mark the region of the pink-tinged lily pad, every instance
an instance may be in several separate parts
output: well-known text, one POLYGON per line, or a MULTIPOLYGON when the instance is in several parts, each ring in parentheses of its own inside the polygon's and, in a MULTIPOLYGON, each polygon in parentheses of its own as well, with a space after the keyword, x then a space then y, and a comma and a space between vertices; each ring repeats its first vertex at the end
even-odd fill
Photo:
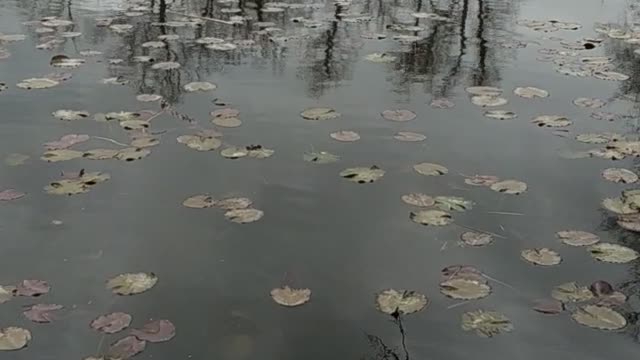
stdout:
POLYGON ((44 146, 49 150, 53 150, 66 149, 74 145, 88 141, 90 138, 90 136, 85 134, 69 134, 60 138, 60 140, 45 143, 44 146))
POLYGON ((563 303, 557 300, 553 299, 540 299, 535 301, 533 308, 536 311, 545 314, 555 315, 560 313, 564 311, 564 307, 563 303))
POLYGON ((356 141, 360 139, 360 135, 357 133, 353 131, 349 131, 343 130, 344 131, 339 131, 331 133, 330 135, 333 139, 344 142, 352 142, 356 141))
POLYGON ((102 315, 95 319, 90 323, 90 327, 95 330, 108 334, 116 333, 126 328, 130 325, 132 318, 129 314, 121 312, 113 312, 113 313, 102 315))
POLYGON ((156 320, 148 323, 144 325, 142 329, 135 329, 131 331, 131 334, 141 340, 148 341, 153 343, 169 341, 175 336, 176 332, 175 326, 168 320, 156 320))
POLYGON ((110 346, 107 352, 107 358, 114 359, 128 359, 140 353, 145 349, 146 345, 146 341, 140 340, 135 336, 128 336, 117 341, 110 346))
POLYGON ((47 293, 50 291, 50 287, 48 283, 44 281, 40 280, 24 280, 16 287, 15 294, 19 296, 29 296, 36 297, 47 293))
POLYGON ((52 312, 63 309, 63 305, 51 304, 35 304, 37 305, 32 305, 29 309, 24 311, 23 314, 30 320, 34 322, 41 323, 47 323, 51 322, 55 320, 55 316, 52 312))
POLYGON ((412 120, 416 118, 416 114, 410 110, 399 109, 395 110, 386 110, 381 113, 382 117, 387 120, 392 121, 400 122, 404 122, 412 120))
POLYGON ((1 191, 0 192, 0 201, 10 201, 18 199, 24 197, 26 194, 13 189, 9 189, 1 191))

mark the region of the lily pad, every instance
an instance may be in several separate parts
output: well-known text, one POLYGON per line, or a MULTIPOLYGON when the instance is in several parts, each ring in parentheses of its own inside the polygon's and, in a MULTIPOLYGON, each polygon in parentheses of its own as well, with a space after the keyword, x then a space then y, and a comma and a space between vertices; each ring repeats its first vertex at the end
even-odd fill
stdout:
POLYGON ((576 282, 567 282, 569 283, 564 283, 553 288, 551 295, 554 299, 558 300, 564 303, 575 302, 580 302, 587 301, 593 298, 593 294, 587 287, 578 285, 576 282))
POLYGON ((214 137, 208 137, 197 135, 182 135, 177 138, 177 142, 184 144, 188 147, 200 151, 209 151, 219 149, 222 145, 222 141, 214 137))
POLYGON ((273 300, 277 303, 283 306, 292 307, 299 306, 309 302, 311 295, 311 289, 294 289, 287 286, 280 288, 275 288, 271 290, 270 294, 273 300))
POLYGON ((234 197, 232 198, 226 198, 221 200, 215 201, 215 206, 222 209, 226 210, 230 210, 245 209, 251 206, 254 202, 250 199, 245 197, 234 197))
POLYGON ((213 207, 215 203, 214 199, 208 195, 195 195, 190 197, 183 201, 183 206, 190 208, 196 208, 200 209, 213 207))
POLYGON ((434 205, 435 201, 432 197, 422 193, 412 193, 408 194, 402 195, 401 200, 410 205, 421 207, 429 207, 434 205))
POLYGON ((432 108, 443 109, 449 109, 454 107, 456 105, 452 101, 446 98, 436 98, 431 101, 430 105, 432 108))
POLYGON ((622 168, 608 168, 603 171, 602 175, 604 179, 617 183, 630 184, 634 183, 638 181, 638 177, 635 173, 630 170, 622 168))
POLYGON ((448 173, 448 169, 442 165, 431 163, 420 163, 413 166, 413 169, 420 174, 428 176, 436 176, 443 175, 448 173))
POLYGON ((335 162, 339 161, 340 157, 331 153, 323 151, 315 152, 308 152, 303 155, 303 159, 308 162, 311 162, 321 164, 326 164, 335 162))
POLYGON ((74 145, 82 143, 88 141, 90 138, 90 136, 85 134, 69 134, 64 136, 59 140, 45 143, 44 146, 49 150, 57 150, 66 149, 74 145))
POLYGON ((499 178, 495 176, 489 175, 476 175, 469 177, 465 178, 465 183, 469 185, 476 186, 483 186, 488 187, 499 181, 499 178))
POLYGON ((399 132, 394 135, 395 139, 400 141, 409 142, 418 142, 426 140, 426 136, 422 134, 413 132, 399 132))
POLYGON ((143 159, 151 153, 151 151, 147 149, 141 148, 135 148, 126 148, 119 150, 115 157, 117 159, 129 162, 143 159))
POLYGON ((494 107, 506 105, 508 102, 508 100, 504 98, 496 96, 478 95, 480 96, 473 96, 470 101, 475 105, 482 107, 494 107))
POLYGON ((6 303, 7 302, 14 298, 14 292, 16 291, 16 287, 12 286, 0 286, 0 304, 6 303))
POLYGON ((440 292, 453 299, 468 300, 479 299, 488 296, 491 292, 490 286, 484 283, 479 281, 461 278, 453 278, 440 283, 440 292))
POLYGON ((159 62, 151 66, 153 67, 150 68, 157 70, 172 70, 180 68, 181 66, 180 64, 176 62, 169 61, 167 62, 159 62))
POLYGON ((230 159, 236 159, 241 158, 246 156, 250 153, 249 152, 246 148, 234 147, 230 147, 223 149, 220 154, 224 157, 230 159))
POLYGON ((13 189, 5 189, 7 190, 0 191, 0 201, 11 201, 19 199, 25 196, 26 194, 13 189))
POLYGON ((242 125, 242 121, 238 118, 232 117, 215 117, 210 121, 214 124, 218 126, 229 128, 233 128, 238 127, 242 125))
POLYGON ((95 319, 90 323, 90 327, 95 330, 103 333, 110 334, 116 333, 123 330, 129 326, 131 322, 132 318, 129 314, 121 312, 113 312, 113 313, 102 315, 95 319))
POLYGON ((271 157, 275 152, 274 150, 265 148, 260 145, 251 145, 246 147, 248 151, 248 156, 251 157, 259 159, 263 159, 271 157))
POLYGON ((424 225, 442 226, 447 225, 453 222, 452 216, 447 212, 439 210, 422 210, 424 211, 412 212, 410 214, 410 219, 415 222, 424 225))
POLYGON ((640 214, 630 214, 626 215, 619 215, 617 220, 617 224, 624 229, 636 232, 640 232, 640 214))
POLYGON ((374 165, 370 167, 361 167, 349 168, 344 170, 340 172, 340 176, 349 180, 360 184, 371 183, 383 177, 386 172, 374 165))
POLYGON ((31 79, 26 79, 15 85, 20 88, 29 90, 34 89, 44 89, 53 87, 59 84, 59 82, 48 78, 29 78, 31 79))
POLYGON ((158 279, 154 273, 123 273, 107 281, 107 288, 112 290, 115 294, 122 295, 133 295, 142 293, 152 288, 157 283, 158 279))
POLYGON ((614 81, 624 81, 629 79, 628 75, 617 72, 609 71, 595 71, 592 75, 596 78, 601 80, 614 81))
POLYGON ((12 351, 21 349, 25 347, 31 339, 31 335, 30 331, 22 328, 16 327, 8 327, 0 330, 0 351, 12 351))
POLYGON ((83 152, 73 150, 63 149, 53 150, 47 151, 42 155, 41 159, 48 162, 53 162, 66 161, 75 159, 79 158, 83 156, 83 152))
POLYGON ((561 256, 556 252, 550 249, 546 248, 537 248, 533 249, 526 249, 521 252, 522 258, 533 264, 538 265, 547 266, 551 266, 559 264, 562 260, 561 256))
POLYGON ((514 94, 524 98, 545 98, 549 96, 549 92, 545 90, 535 87, 516 87, 518 88, 514 89, 514 94))
POLYGON ((378 63, 391 63, 396 61, 397 57, 393 55, 385 53, 373 53, 366 56, 365 55, 365 59, 371 62, 378 63))
POLYGON ((617 150, 611 149, 595 149, 588 152, 588 155, 611 160, 620 160, 625 158, 624 154, 617 150))
POLYGON ((421 311, 429 304, 428 298, 424 295, 413 291, 403 290, 399 291, 392 289, 388 289, 380 292, 376 297, 376 303, 378 310, 389 315, 400 314, 409 314, 421 311))
POLYGON ((527 189, 527 184, 523 182, 515 180, 504 180, 492 184, 490 187, 493 190, 497 192, 508 194, 516 195, 524 193, 527 189))
POLYGON ((53 112, 52 115, 56 118, 62 120, 70 121, 74 121, 88 118, 91 115, 86 111, 81 111, 71 110, 61 109, 63 110, 58 110, 53 112))
POLYGON ((93 149, 85 152, 84 151, 83 157, 92 160, 102 160, 113 159, 118 154, 118 150, 110 149, 93 149))
POLYGON ((573 103, 577 106, 585 108, 590 108, 594 109, 596 108, 600 108, 606 105, 606 101, 596 98, 579 97, 575 99, 574 98, 573 103))
POLYGON ((474 203, 461 197, 449 196, 438 196, 434 198, 435 202, 435 206, 443 210, 449 211, 453 210, 454 211, 464 212, 464 211, 472 209, 474 203))
POLYGON ((514 328, 514 327, 509 318, 499 312, 479 310, 469 312, 465 312, 462 316, 462 329, 465 331, 475 331, 478 336, 490 338, 504 332, 511 332, 514 328))
POLYGON ((145 350, 146 345, 146 341, 140 340, 135 336, 128 336, 121 339, 110 345, 109 349, 107 351, 107 359, 128 359, 140 353, 145 350))
POLYGON ((533 308, 536 311, 544 314, 555 315, 560 313, 565 310, 564 304, 560 301, 553 299, 541 299, 535 301, 533 308))
POLYGON ((630 207, 630 204, 626 203, 623 198, 605 198, 602 202, 603 207, 608 210, 617 214, 621 215, 634 214, 639 212, 637 208, 630 207))
POLYGON ((354 142, 360 139, 360 136, 357 132, 344 130, 342 131, 334 132, 330 134, 331 137, 336 140, 344 142, 354 142))
POLYGON ((264 212, 260 210, 251 208, 245 209, 239 209, 231 210, 227 211, 224 215, 228 220, 235 223, 242 224, 251 223, 259 220, 264 216, 264 212))
POLYGON ((572 318, 577 322, 583 325, 593 328, 603 330, 616 330, 624 328, 627 324, 625 317, 609 307, 593 305, 585 305, 577 308, 575 312, 572 314, 572 318))
POLYGON ((600 261, 612 263, 627 263, 637 259, 639 256, 638 252, 630 248, 620 245, 611 243, 601 242, 591 246, 587 249, 595 259, 600 261))
POLYGON ((498 96, 502 94, 502 89, 496 87, 486 86, 474 86, 470 87, 467 87, 465 90, 470 94, 478 96, 498 96))
POLYGON ((329 108, 319 107, 317 108, 310 108, 305 110, 300 114, 304 119, 309 120, 326 120, 338 118, 342 115, 334 110, 336 109, 329 108))
POLYGON ((26 310, 23 313, 27 319, 37 323, 49 323, 55 320, 55 316, 52 312, 63 309, 63 305, 51 304, 37 304, 31 306, 26 310))
POLYGON ((160 144, 160 140, 158 138, 148 135, 144 135, 142 136, 136 137, 131 141, 130 145, 135 148, 143 148, 156 146, 160 144))
POLYGON ((493 236, 489 234, 485 233, 477 232, 473 231, 469 231, 461 234, 461 240, 466 244, 472 246, 484 246, 489 244, 493 242, 493 236))
POLYGON ((596 235, 588 232, 576 230, 567 230, 563 231, 556 232, 556 236, 564 243, 571 246, 589 246, 598 243, 601 239, 596 235))
POLYGON ((517 117, 517 114, 511 111, 503 110, 489 110, 484 113, 484 116, 487 117, 496 119, 501 120, 506 120, 513 119, 517 117))
POLYGON ((153 343, 165 342, 170 340, 174 337, 176 333, 176 329, 172 322, 168 320, 160 319, 162 320, 158 320, 152 321, 146 324, 140 329, 133 329, 130 334, 141 340, 146 341, 153 343))
POLYGON ((236 118, 240 115, 240 111, 236 109, 232 108, 225 108, 221 109, 218 109, 211 112, 211 116, 214 118, 236 118))
POLYGON ((215 90, 218 86, 214 84, 209 82, 192 82, 185 85, 184 89, 189 92, 204 91, 208 91, 215 90))
POLYGON ((164 98, 160 95, 154 94, 140 94, 136 96, 136 100, 137 100, 141 102, 154 102, 162 100, 164 98))
POLYGON ((534 118, 531 122, 541 127, 566 127, 572 124, 572 121, 567 118, 563 116, 555 115, 541 115, 534 118))
POLYGON ((124 121, 120 121, 120 125, 123 129, 131 131, 132 130, 143 130, 149 128, 150 124, 148 121, 144 120, 126 120, 124 121))
POLYGON ((399 109, 394 110, 386 110, 381 113, 381 116, 385 119, 391 121, 400 122, 404 122, 412 120, 416 118, 416 114, 409 110, 399 109))
POLYGON ((576 140, 585 143, 596 144, 600 144, 612 142, 622 140, 623 138, 621 135, 613 133, 583 133, 585 134, 580 134, 576 136, 576 140))

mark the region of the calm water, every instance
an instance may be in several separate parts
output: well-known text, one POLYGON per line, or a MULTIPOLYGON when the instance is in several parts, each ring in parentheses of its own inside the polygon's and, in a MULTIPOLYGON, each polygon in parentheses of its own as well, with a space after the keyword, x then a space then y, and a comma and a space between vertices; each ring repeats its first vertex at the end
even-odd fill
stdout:
MULTIPOLYGON (((25 326, 34 336, 27 349, 1 355, 7 359, 77 359, 97 354, 124 334, 102 337, 87 326, 95 316, 114 311, 130 312, 137 327, 150 318, 169 318, 179 330, 174 341, 150 345, 136 358, 175 359, 384 359, 367 340, 366 333, 377 336, 403 356, 398 328, 374 307, 374 293, 387 288, 417 290, 432 299, 429 308, 405 318, 406 343, 411 359, 585 359, 630 359, 638 355, 634 322, 625 331, 606 333, 578 325, 566 314, 549 318, 531 310, 532 299, 547 297, 553 286, 570 280, 586 284, 601 279, 617 284, 635 280, 636 264, 614 265, 594 261, 584 249, 560 245, 553 233, 567 229, 591 231, 610 241, 637 248, 635 235, 619 229, 599 205, 603 197, 617 196, 624 186, 604 181, 598 174, 611 165, 635 169, 635 160, 563 159, 558 152, 593 148, 571 140, 576 133, 610 131, 635 136, 639 70, 632 46, 610 39, 584 56, 607 55, 630 79, 623 83, 565 76, 553 70, 553 64, 536 61, 540 47, 560 48, 550 35, 572 40, 595 36, 594 21, 633 25, 632 3, 619 0, 523 1, 471 0, 422 2, 353 0, 349 12, 373 17, 370 22, 353 23, 336 20, 333 2, 312 2, 318 6, 263 14, 257 19, 273 22, 292 38, 282 45, 252 34, 249 27, 208 22, 197 28, 158 28, 150 22, 178 19, 176 12, 228 19, 219 9, 230 6, 194 0, 166 4, 170 12, 163 12, 157 0, 154 14, 126 18, 124 0, 20 1, 0 0, 0 33, 26 33, 25 41, 5 45, 12 55, 0 63, 0 80, 10 87, 0 94, 0 156, 21 152, 31 156, 24 166, 0 168, 0 189, 15 188, 28 194, 20 200, 0 203, 0 281, 6 285, 30 278, 48 280, 53 291, 39 300, 20 298, 1 305, 0 326, 25 326), (208 128, 214 97, 240 110, 243 127, 223 130, 225 144, 261 144, 277 151, 271 159, 226 160, 214 152, 196 152, 174 141, 177 136, 193 132, 188 124, 166 114, 153 120, 153 131, 166 131, 150 156, 137 162, 75 160, 48 164, 39 159, 43 143, 70 133, 107 137, 128 143, 127 134, 116 124, 84 120, 64 123, 50 116, 58 108, 96 112, 158 110, 158 104, 137 102, 136 94, 160 93, 178 110, 208 128), (471 211, 454 214, 456 225, 424 228, 408 220, 410 209, 399 197, 408 192, 462 196, 477 203, 471 211), (440 268, 461 263, 473 265, 512 287, 493 282, 492 296, 460 305, 439 293, 440 268), (200 193, 249 196, 266 215, 259 222, 243 225, 231 223, 216 209, 192 210, 180 205, 186 197, 200 193), (14 87, 20 80, 52 73, 49 58, 57 53, 77 57, 80 50, 103 51, 73 72, 73 78, 52 89, 28 91, 14 87), (41 188, 67 170, 107 171, 113 177, 87 194, 68 197, 48 195, 41 188), (499 310, 512 319, 515 331, 486 340, 460 330, 460 314, 477 309, 499 310), (501 86, 517 119, 502 122, 484 117, 481 109, 470 103, 464 88, 471 85, 501 86), (75 21, 73 30, 84 33, 52 50, 36 50, 43 37, 23 22, 53 16, 75 21), (154 271, 161 281, 151 291, 132 297, 117 297, 104 288, 104 281, 120 272, 154 271), (386 27, 407 18, 412 11, 434 11, 452 18, 452 22, 419 21, 424 31, 409 34, 425 38, 412 45, 400 45, 386 27), (465 185, 462 176, 480 173, 526 181, 530 190, 518 197, 465 185), (293 310, 277 306, 268 291, 285 283, 313 290, 311 303, 293 310), (21 315, 22 306, 36 302, 63 304, 69 310, 54 324, 33 324, 21 315), (629 116, 616 122, 597 121, 570 102, 577 97, 597 97, 611 100, 604 110, 629 116), (549 247, 561 252, 563 264, 548 268, 532 267, 519 257, 522 248, 549 247), (200 36, 258 40, 253 48, 224 52, 210 51, 190 41, 200 36), (387 170, 385 177, 371 185, 355 185, 337 176, 343 168, 375 165, 387 170), (539 114, 562 114, 574 120, 567 138, 555 135, 528 122, 539 114), (521 19, 578 21, 582 29, 543 34, 516 24, 521 19), (464 226, 501 234, 492 246, 474 249, 457 245, 464 226), (313 122, 301 120, 299 112, 312 106, 330 106, 343 114, 337 121, 313 122), (182 63, 181 69, 165 73, 131 61, 133 56, 148 54, 182 63), (124 36, 95 26, 95 17, 117 16, 136 27, 124 36), (340 154, 341 162, 321 166, 302 161, 302 153, 314 149, 340 154), (411 166, 423 161, 440 163, 451 170, 447 176, 425 177, 414 173, 411 166), (418 118, 406 123, 385 122, 378 113, 395 107, 413 110, 418 118), (548 99, 526 100, 510 93, 516 86, 536 86, 551 91, 548 99), (211 81, 219 86, 213 93, 184 93, 183 86, 192 81, 211 81), (140 45, 163 34, 180 34, 166 49, 146 49, 140 45), (427 135, 426 143, 405 143, 392 139, 396 131, 415 131, 427 135), (328 134, 341 129, 358 131, 363 139, 354 143, 339 143, 328 134), (364 61, 366 54, 386 51, 399 58, 390 65, 364 61), (432 109, 430 101, 445 96, 457 104, 451 109, 432 109), (320 21, 322 27, 312 30, 290 20, 302 16, 320 21), (131 82, 124 86, 100 84, 100 79, 118 75, 131 82), (388 33, 386 40, 363 39, 364 31, 388 33), (515 49, 503 46, 506 40, 525 42, 528 47, 515 49), (113 57, 125 60, 120 66, 107 64, 113 57), (498 211, 524 214, 519 216, 490 213, 498 211)), ((256 3, 241 2, 244 15, 257 17, 256 3)), ((74 148, 118 147, 100 139, 74 148)), ((630 319, 638 301, 630 287, 630 319)))

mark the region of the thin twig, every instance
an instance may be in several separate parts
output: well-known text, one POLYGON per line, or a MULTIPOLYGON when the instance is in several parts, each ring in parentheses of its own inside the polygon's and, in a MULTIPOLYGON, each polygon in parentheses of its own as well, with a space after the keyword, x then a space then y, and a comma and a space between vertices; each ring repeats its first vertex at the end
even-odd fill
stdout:
POLYGON ((97 139, 107 141, 115 144, 120 146, 129 147, 130 145, 119 142, 113 139, 99 136, 93 136, 94 139, 97 139))
POLYGON ((401 341, 405 355, 405 360, 410 360, 410 358, 408 350, 406 346, 406 334, 404 328, 402 324, 402 321, 400 316, 399 315, 396 319, 396 324, 397 322, 401 335, 401 341))
POLYGON ((457 307, 462 306, 470 302, 471 301, 464 301, 459 303, 453 304, 447 307, 447 309, 452 309, 457 307))
POLYGON ((440 251, 444 251, 446 249, 448 242, 448 240, 446 240, 441 247, 440 251))
POLYGON ((506 215, 520 216, 524 216, 526 214, 521 213, 511 212, 493 211, 488 211, 487 213, 491 214, 506 215))
POLYGON ((499 238, 506 239, 506 237, 498 234, 483 230, 482 230, 464 225, 457 223, 452 223, 463 228, 474 231, 487 234, 492 235, 499 238))
POLYGON ((176 11, 167 10, 166 12, 169 13, 176 15, 201 19, 203 20, 215 22, 229 25, 233 25, 235 23, 234 22, 218 19, 189 14, 176 12, 176 11))
POLYGON ((520 291, 516 288, 506 283, 482 273, 482 276, 488 279, 504 286, 511 289, 512 290, 519 293, 520 291))

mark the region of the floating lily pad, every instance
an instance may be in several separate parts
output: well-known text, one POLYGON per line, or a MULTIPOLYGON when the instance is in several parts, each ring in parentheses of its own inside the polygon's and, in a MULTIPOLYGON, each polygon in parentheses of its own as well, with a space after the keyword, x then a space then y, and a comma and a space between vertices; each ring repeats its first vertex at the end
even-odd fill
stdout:
POLYGON ((8 327, 0 330, 0 351, 12 351, 21 349, 25 347, 31 339, 31 335, 30 331, 22 328, 16 327, 8 327))
POLYGON ((624 154, 616 150, 612 149, 595 149, 588 152, 588 155, 611 160, 620 160, 625 158, 624 154))
POLYGON ((246 147, 248 151, 248 156, 251 157, 259 159, 264 159, 272 156, 275 152, 274 150, 265 148, 260 145, 251 145, 246 147))
POLYGON ((69 110, 64 109, 62 110, 58 110, 52 113, 53 116, 58 119, 63 120, 70 121, 74 121, 84 119, 89 117, 90 115, 89 113, 85 111, 81 111, 69 110))
POLYGON ((118 154, 118 150, 110 149, 93 149, 85 152, 84 151, 83 157, 92 160, 102 160, 113 159, 118 154))
POLYGON ((132 148, 126 148, 119 150, 115 157, 117 159, 125 161, 130 162, 143 159, 151 153, 151 151, 147 149, 141 148, 136 148, 130 147, 132 148))
POLYGON ((618 217, 617 224, 624 229, 631 231, 638 232, 640 232, 640 214, 629 214, 627 215, 619 215, 618 217))
POLYGON ((150 124, 148 121, 144 120, 126 120, 124 121, 120 121, 120 126, 124 129, 129 131, 134 130, 143 130, 149 128, 150 124))
POLYGON ((251 199, 244 197, 236 197, 232 198, 228 198, 216 201, 214 205, 219 208, 226 210, 230 210, 245 209, 252 205, 254 203, 251 199))
POLYGON ((220 154, 224 157, 230 159, 236 159, 241 158, 246 156, 250 153, 249 152, 246 148, 236 147, 230 147, 223 149, 220 154))
POLYGON ((572 121, 567 118, 563 116, 555 115, 541 115, 536 117, 531 122, 541 127, 566 127, 572 124, 572 121))
POLYGON ((476 186, 483 186, 488 187, 499 181, 499 178, 495 176, 489 175, 476 175, 469 177, 465 178, 465 183, 469 185, 476 186))
POLYGON ((617 183, 630 184, 634 183, 638 181, 638 177, 635 173, 630 170, 622 168, 608 168, 603 171, 602 175, 604 179, 617 183))
POLYGON ((624 81, 629 79, 629 76, 625 74, 620 73, 611 71, 595 71, 592 76, 598 79, 612 81, 624 81))
POLYGON ((502 94, 502 89, 496 87, 486 86, 474 86, 470 87, 467 87, 465 90, 470 94, 478 96, 498 96, 502 94))
POLYGON ((184 89, 189 92, 204 91, 208 91, 215 90, 218 86, 214 84, 209 82, 192 82, 185 85, 184 89))
POLYGON ((53 150, 47 151, 42 155, 41 159, 48 162, 55 162, 72 160, 83 156, 83 152, 73 150, 63 149, 53 150))
POLYGON ((46 281, 38 280, 24 280, 15 288, 15 293, 17 296, 21 296, 36 297, 48 293, 51 289, 49 285, 46 281))
POLYGON ((213 207, 215 203, 214 199, 208 195, 195 195, 190 197, 183 201, 183 206, 191 208, 196 208, 200 209, 213 207))
POLYGON ((116 77, 105 78, 101 80, 102 85, 103 84, 110 85, 118 85, 123 86, 129 84, 130 80, 129 80, 122 76, 118 76, 116 77))
POLYGON ((385 53, 373 53, 366 56, 365 55, 365 59, 371 62, 378 63, 391 63, 396 61, 397 57, 393 55, 385 53))
POLYGON ((180 68, 181 66, 180 64, 176 62, 169 61, 167 62, 159 62, 154 64, 151 68, 157 70, 172 70, 180 68))
POLYGON ((409 110, 399 109, 394 110, 386 110, 381 113, 381 116, 385 119, 391 121, 400 122, 404 122, 412 120, 416 118, 416 114, 409 110))
POLYGON ((31 79, 26 79, 15 85, 20 88, 29 90, 34 89, 41 89, 50 88, 55 86, 59 84, 59 82, 48 78, 29 78, 31 79))
POLYGON ((6 303, 12 299, 13 299, 14 295, 14 291, 16 291, 16 287, 12 286, 0 286, 0 304, 6 303))
POLYGON ((146 341, 140 340, 135 336, 128 336, 112 343, 107 351, 107 355, 106 359, 128 359, 140 353, 145 350, 146 345, 146 341))
POLYGON ((523 182, 515 180, 504 180, 492 184, 490 187, 493 190, 501 193, 517 195, 523 193, 527 190, 527 184, 523 182))
POLYGON ((480 95, 471 97, 471 102, 477 106, 486 107, 494 107, 506 105, 508 102, 508 100, 504 98, 496 96, 480 95))
POLYGON ((386 172, 374 165, 370 167, 361 167, 349 168, 344 170, 340 172, 340 176, 349 180, 360 184, 371 183, 383 177, 386 172))
POLYGON ((5 189, 7 190, 0 191, 0 201, 11 201, 19 199, 25 196, 26 194, 13 189, 5 189))
POLYGON ((587 301, 593 298, 593 294, 587 287, 578 285, 576 282, 567 282, 569 283, 564 283, 553 288, 551 295, 554 299, 558 300, 564 303, 573 302, 580 302, 587 301))
POLYGON ((556 252, 550 249, 546 248, 538 248, 534 249, 526 249, 521 252, 522 258, 533 264, 538 265, 547 266, 551 266, 559 264, 562 260, 561 256, 556 252))
POLYGON ((331 153, 323 151, 315 152, 308 152, 303 155, 303 159, 308 162, 311 162, 321 164, 326 164, 335 162, 339 161, 340 157, 331 153))
POLYGON ((136 100, 143 102, 154 102, 162 100, 164 98, 160 95, 154 94, 140 94, 136 96, 136 100))
POLYGON ((628 247, 611 243, 601 242, 600 243, 590 246, 588 250, 594 258, 600 261, 612 263, 627 263, 637 259, 639 255, 636 251, 628 247))
POLYGON ((232 117, 216 117, 211 120, 212 123, 218 126, 229 128, 233 128, 238 127, 242 125, 242 121, 238 118, 232 117))
POLYGON ((90 327, 95 330, 101 332, 108 334, 116 333, 122 331, 130 325, 132 318, 129 314, 121 312, 113 312, 113 313, 102 315, 95 319, 90 323, 90 327))
POLYGON ((378 310, 389 315, 398 314, 409 314, 421 311, 429 304, 429 299, 424 295, 413 291, 403 290, 399 291, 392 289, 388 289, 380 292, 376 297, 376 303, 378 310))
POLYGON ((556 233, 556 236, 564 243, 571 246, 587 246, 595 244, 599 242, 600 238, 596 235, 588 232, 575 230, 566 230, 564 231, 560 231, 556 233))
POLYGON ((49 323, 55 320, 55 316, 53 312, 63 309, 63 305, 51 304, 38 304, 30 306, 27 310, 26 309, 23 313, 27 319, 37 323, 49 323))
POLYGON ((135 148, 143 148, 156 146, 160 144, 160 140, 159 139, 149 135, 144 135, 142 136, 136 137, 131 141, 130 145, 135 148))
POLYGON ((487 117, 496 119, 501 120, 507 120, 512 119, 517 117, 517 114, 511 111, 503 110, 489 110, 484 113, 484 116, 487 117))
POLYGON ((623 215, 632 214, 638 213, 638 209, 630 206, 630 204, 626 203, 623 198, 605 198, 602 202, 603 207, 608 210, 617 214, 623 215))
POLYGON ((172 322, 168 320, 160 319, 162 320, 157 320, 146 323, 141 329, 132 329, 131 334, 141 340, 146 341, 153 343, 165 342, 170 340, 174 337, 176 333, 176 329, 172 322))
POLYGON ((311 295, 311 289, 294 289, 287 286, 280 288, 275 288, 271 290, 270 294, 273 300, 277 303, 283 306, 292 307, 299 306, 309 302, 311 295))
POLYGON ((222 141, 214 137, 208 137, 197 135, 182 135, 177 138, 177 142, 184 144, 188 147, 200 151, 209 151, 219 149, 222 145, 222 141))
POLYGON ((164 48, 168 45, 165 42, 161 41, 149 41, 141 44, 141 47, 146 48, 156 48, 156 49, 160 48, 164 48))
POLYGON ((394 135, 395 139, 400 141, 409 142, 418 142, 426 140, 426 136, 422 134, 417 133, 413 132, 399 132, 394 135))
POLYGON ((533 308, 536 311, 544 314, 555 315, 561 313, 565 310, 564 304, 560 301, 553 299, 540 299, 535 301, 533 308))
POLYGON ((449 109, 454 107, 455 105, 452 101, 446 98, 436 98, 431 101, 430 105, 432 108, 443 109, 449 109))
POLYGON ((518 88, 514 89, 514 94, 524 98, 545 98, 549 96, 549 92, 545 90, 535 87, 516 87, 518 88))
POLYGON ((472 246, 484 246, 489 244, 493 242, 493 236, 489 234, 485 233, 477 232, 473 231, 469 231, 461 234, 461 240, 466 244, 472 246))
POLYGON ((412 212, 410 214, 410 219, 415 222, 424 225, 442 226, 447 225, 453 222, 452 215, 444 211, 436 210, 422 210, 424 211, 412 212))
POLYGON ((434 176, 443 175, 448 173, 448 169, 442 165, 431 163, 421 163, 413 166, 413 169, 420 174, 428 176, 434 176))
POLYGON ((45 143, 44 146, 49 150, 59 150, 68 148, 74 145, 82 143, 88 141, 90 138, 90 136, 85 134, 69 134, 64 136, 59 140, 45 143))
POLYGON ((491 292, 490 286, 484 283, 479 281, 461 278, 453 278, 440 283, 440 292, 453 299, 468 300, 479 299, 488 296, 491 292))
POLYGON ((583 134, 576 135, 576 140, 584 143, 597 144, 609 143, 610 142, 622 140, 623 138, 621 135, 613 133, 587 133, 583 134))
POLYGON ((264 216, 264 212, 260 210, 251 208, 245 209, 239 209, 231 210, 227 211, 224 215, 228 220, 235 223, 242 224, 251 223, 259 220, 264 216))
POLYGON ((435 202, 435 206, 443 210, 450 211, 450 210, 462 212, 472 209, 474 203, 461 197, 449 196, 438 196, 434 198, 435 202))
POLYGON ((334 132, 330 134, 331 137, 336 140, 344 142, 354 142, 360 139, 360 136, 357 132, 344 130, 342 131, 334 132))
POLYGON ((572 317, 576 322, 589 327, 602 330, 616 330, 624 328, 627 324, 625 317, 609 307, 593 305, 579 306, 572 315, 572 317))
POLYGON ((57 55, 52 57, 50 61, 50 65, 54 67, 67 68, 77 68, 85 63, 85 59, 80 59, 70 58, 64 55, 57 55))
POLYGON ((477 310, 470 312, 465 312, 462 316, 462 329, 465 331, 475 331, 478 336, 490 338, 504 332, 510 332, 515 328, 508 317, 500 313, 492 311, 477 310))
POLYGON ((606 105, 606 101, 596 98, 592 98, 580 97, 573 100, 573 103, 577 106, 585 108, 600 108, 606 105))
POLYGON ((123 273, 107 281, 107 288, 112 290, 115 294, 122 295, 133 295, 142 293, 150 289, 157 284, 158 278, 154 273, 123 273))
POLYGON ((305 110, 300 114, 304 119, 309 120, 326 120, 333 119, 337 118, 341 116, 341 114, 331 108, 317 107, 319 108, 310 108, 305 110))
POLYGON ((435 201, 432 197, 422 193, 412 193, 408 194, 402 195, 401 200, 410 205, 421 207, 429 207, 434 205, 435 201))

